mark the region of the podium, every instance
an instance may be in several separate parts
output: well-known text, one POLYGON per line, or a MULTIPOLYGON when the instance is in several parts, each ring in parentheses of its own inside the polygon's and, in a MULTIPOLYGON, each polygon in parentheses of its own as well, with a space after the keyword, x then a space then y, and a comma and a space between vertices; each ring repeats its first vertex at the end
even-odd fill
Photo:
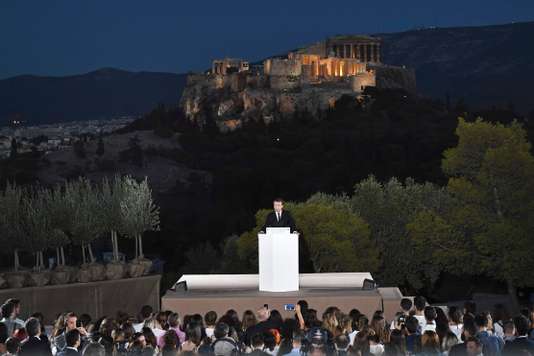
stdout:
POLYGON ((270 292, 286 292, 299 290, 299 254, 298 233, 291 234, 289 228, 266 228, 266 234, 258 233, 259 275, 259 290, 270 292))

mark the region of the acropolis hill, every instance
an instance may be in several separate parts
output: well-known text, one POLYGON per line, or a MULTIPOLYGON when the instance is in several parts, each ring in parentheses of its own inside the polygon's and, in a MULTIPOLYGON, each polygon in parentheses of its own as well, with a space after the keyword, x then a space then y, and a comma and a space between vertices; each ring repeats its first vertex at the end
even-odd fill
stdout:
POLYGON ((414 93, 416 87, 415 72, 411 69, 383 64, 381 53, 381 38, 360 35, 334 36, 306 47, 288 53, 284 56, 267 58, 262 64, 252 65, 246 60, 230 58, 214 60, 210 71, 202 74, 189 74, 180 104, 188 118, 203 125, 208 117, 212 117, 222 131, 232 130, 241 126, 245 120, 262 120, 266 123, 292 115, 298 111, 305 111, 313 115, 319 115, 322 111, 334 106, 337 100, 344 95, 352 96, 357 100, 361 99, 362 92, 366 87, 389 88, 401 88, 414 93))

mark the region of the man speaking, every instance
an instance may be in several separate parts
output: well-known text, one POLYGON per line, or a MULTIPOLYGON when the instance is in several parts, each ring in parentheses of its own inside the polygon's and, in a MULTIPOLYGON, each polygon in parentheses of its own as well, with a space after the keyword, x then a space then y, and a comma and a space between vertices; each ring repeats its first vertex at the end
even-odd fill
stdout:
POLYGON ((279 198, 275 198, 273 202, 273 206, 274 210, 267 215, 265 223, 261 230, 263 232, 265 232, 267 227, 289 227, 291 232, 291 233, 296 232, 295 222, 289 211, 283 210, 283 199, 279 198))

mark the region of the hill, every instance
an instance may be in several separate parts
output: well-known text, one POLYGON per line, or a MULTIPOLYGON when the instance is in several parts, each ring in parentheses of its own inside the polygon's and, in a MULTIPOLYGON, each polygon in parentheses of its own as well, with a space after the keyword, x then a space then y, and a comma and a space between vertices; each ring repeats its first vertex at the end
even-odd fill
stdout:
POLYGON ((433 28, 396 33, 379 34, 383 39, 383 59, 387 64, 404 65, 416 69, 418 93, 445 100, 448 93, 452 100, 464 99, 469 105, 480 106, 494 105, 501 106, 514 105, 517 110, 526 111, 534 109, 532 101, 531 86, 534 79, 534 47, 529 45, 534 37, 534 22, 527 22, 501 25, 475 27, 433 28))
POLYGON ((54 122, 99 119, 122 116, 135 116, 146 113, 159 104, 175 105, 178 101, 187 76, 181 74, 150 72, 132 72, 110 68, 104 68, 88 73, 79 75, 56 77, 25 75, 0 80, 0 125, 17 115, 29 124, 38 124, 54 122))

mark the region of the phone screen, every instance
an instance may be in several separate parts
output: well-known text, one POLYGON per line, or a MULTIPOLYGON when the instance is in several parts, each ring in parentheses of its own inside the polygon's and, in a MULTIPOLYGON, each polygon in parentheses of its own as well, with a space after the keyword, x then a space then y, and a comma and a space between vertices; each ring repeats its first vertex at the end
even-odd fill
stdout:
POLYGON ((284 306, 284 310, 289 311, 294 311, 295 309, 295 305, 293 304, 285 304, 284 306))

